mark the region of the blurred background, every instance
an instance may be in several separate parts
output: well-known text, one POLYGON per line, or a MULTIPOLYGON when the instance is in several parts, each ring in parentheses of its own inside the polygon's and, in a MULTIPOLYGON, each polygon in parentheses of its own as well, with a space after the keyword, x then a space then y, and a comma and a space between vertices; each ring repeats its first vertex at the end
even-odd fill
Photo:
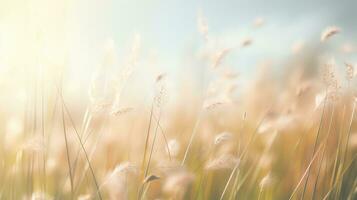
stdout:
MULTIPOLYGON (((355 45, 354 36, 356 32, 356 15, 354 11, 357 2, 352 0, 339 1, 327 0, 318 0, 309 2, 278 0, 274 0, 267 2, 255 0, 231 0, 217 1, 211 0, 183 1, 175 0, 169 1, 151 0, 147 1, 105 0, 65 0, 61 1, 49 0, 1 0, 0 15, 0 69, 3 71, 8 68, 25 64, 34 63, 36 49, 41 48, 41 54, 45 54, 48 62, 58 65, 68 64, 68 74, 75 74, 74 81, 87 82, 90 78, 93 71, 102 62, 104 49, 111 45, 115 50, 118 62, 122 61, 128 50, 135 35, 140 35, 142 46, 140 53, 140 63, 149 63, 158 70, 168 73, 175 78, 179 75, 183 68, 194 68, 191 58, 195 57, 202 43, 197 30, 197 19, 200 12, 206 19, 210 34, 217 38, 219 44, 228 47, 234 47, 246 38, 251 38, 255 44, 244 50, 233 51, 226 62, 239 71, 243 78, 250 77, 255 70, 258 63, 269 59, 276 66, 281 66, 284 61, 290 58, 293 46, 306 45, 310 49, 323 48, 322 54, 329 54, 330 46, 338 46, 333 50, 334 56, 338 48, 347 51, 353 50, 355 45), (322 45, 318 41, 322 31, 326 26, 337 25, 343 30, 343 34, 327 44, 322 45), (252 24, 260 18, 265 25, 258 29, 252 24), (38 46, 38 40, 42 40, 42 47, 38 46)), ((352 62, 356 59, 351 55, 343 55, 352 62)))
POLYGON ((298 184, 314 154, 318 158, 312 168, 310 182, 306 179, 307 197, 319 198, 330 192, 333 198, 355 197, 356 193, 355 155, 357 140, 354 112, 356 104, 357 24, 357 0, 317 0, 308 2, 288 0, 259 1, 255 0, 59 0, 0 0, 0 121, 4 122, 0 127, 0 197, 29 199, 37 191, 62 199, 88 194, 90 199, 97 190, 88 171, 84 149, 88 150, 98 182, 103 185, 103 194, 115 199, 136 199, 138 188, 144 187, 143 179, 152 178, 143 173, 144 167, 161 178, 147 189, 148 199, 171 197, 172 193, 182 198, 217 199, 227 190, 231 198, 256 199, 265 194, 265 199, 288 199, 294 192, 303 199, 302 188, 298 184), (127 183, 119 170, 132 165, 141 170, 127 183), (86 172, 68 167, 74 178, 76 192, 71 191, 66 163, 78 163, 78 169, 87 168, 86 172), (119 173, 117 181, 107 189, 105 185, 113 174, 119 173), (178 188, 170 182, 171 177, 186 187, 178 188), (321 129, 325 140, 315 137, 321 129), (230 186, 230 176, 234 177, 234 186, 230 186), (275 186, 265 191, 266 184, 275 186), (320 37, 328 32, 326 41, 320 37), (148 159, 149 147, 153 156, 148 159), (155 138, 146 136, 155 132, 155 138), (276 182, 272 181, 270 174, 274 175, 276 182), (77 137, 77 128, 82 135, 77 137), (323 149, 316 154, 316 148, 323 149), (170 151, 177 152, 171 156, 170 151))

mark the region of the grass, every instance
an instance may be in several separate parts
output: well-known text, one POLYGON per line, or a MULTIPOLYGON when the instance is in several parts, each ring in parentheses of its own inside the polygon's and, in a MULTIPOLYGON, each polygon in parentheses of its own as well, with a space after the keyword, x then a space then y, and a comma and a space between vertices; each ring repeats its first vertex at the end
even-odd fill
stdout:
MULTIPOLYGON (((316 62, 306 62, 306 57, 292 54, 288 65, 298 63, 300 67, 292 67, 287 70, 279 68, 279 73, 284 72, 285 78, 279 77, 274 69, 256 67, 257 73, 242 86, 236 87, 240 80, 225 61, 229 57, 254 45, 253 38, 231 48, 219 45, 209 30, 206 20, 201 15, 200 26, 202 52, 194 58, 200 73, 196 74, 193 70, 179 78, 161 73, 155 78, 156 71, 148 73, 137 64, 148 64, 138 56, 139 41, 135 42, 118 75, 117 62, 111 61, 113 52, 108 53, 99 69, 95 71, 92 82, 77 90, 75 94, 69 92, 74 85, 65 85, 72 68, 64 66, 60 75, 52 72, 53 68, 26 68, 15 75, 31 81, 22 81, 2 74, 1 86, 4 99, 0 98, 2 105, 6 105, 0 112, 1 125, 0 150, 0 199, 111 199, 115 200, 130 199, 218 199, 222 200, 245 199, 290 199, 343 199, 352 200, 357 198, 357 149, 356 96, 357 92, 355 67, 349 63, 345 72, 338 63, 348 63, 341 58, 336 59, 341 62, 333 63, 325 59, 318 65, 319 54, 311 55, 316 62), (25 87, 25 101, 19 104, 11 93, 25 87), (177 88, 169 90, 170 81, 177 81, 177 88), (140 80, 139 87, 135 87, 135 78, 140 80), (145 79, 139 76, 140 70, 145 73, 145 79), (193 83, 185 80, 193 76, 193 83), (84 91, 90 88, 89 96, 84 91), (321 93, 325 94, 321 102, 321 93)), ((315 45, 325 45, 342 33, 340 28, 333 26, 323 31, 320 39, 316 37, 315 45)), ((253 31, 259 31, 265 20, 259 19, 253 31)))

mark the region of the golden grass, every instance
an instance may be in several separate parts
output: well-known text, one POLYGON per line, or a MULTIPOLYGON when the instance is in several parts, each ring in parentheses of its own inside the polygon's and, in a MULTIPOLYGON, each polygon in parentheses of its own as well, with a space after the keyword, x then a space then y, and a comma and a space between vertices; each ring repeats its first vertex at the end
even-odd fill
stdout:
MULTIPOLYGON (((225 59, 232 51, 253 46, 252 39, 247 39, 235 47, 210 49, 214 38, 210 33, 205 19, 201 14, 198 23, 203 44, 207 49, 200 58, 205 72, 202 79, 196 79, 204 88, 197 91, 196 84, 179 82, 180 89, 172 91, 167 88, 171 77, 164 72, 155 77, 150 78, 152 91, 143 91, 145 87, 141 87, 141 104, 127 105, 123 103, 133 101, 125 95, 131 92, 130 82, 137 69, 140 43, 138 36, 119 75, 105 76, 106 65, 114 65, 111 51, 102 66, 94 73, 88 96, 81 96, 78 104, 65 93, 66 68, 60 75, 46 74, 43 69, 25 69, 22 75, 29 76, 30 81, 13 85, 13 80, 4 78, 3 82, 9 90, 15 90, 20 85, 26 88, 25 101, 0 112, 2 134, 0 140, 0 199, 9 199, 196 199, 357 199, 357 171, 356 142, 357 126, 355 112, 357 102, 355 66, 346 61, 344 66, 325 59, 321 64, 293 67, 286 71, 284 78, 278 78, 270 67, 265 64, 245 86, 236 87, 240 77, 224 64, 225 59), (144 100, 146 94, 150 94, 149 103, 144 100), (174 99, 167 99, 175 91, 174 99), (344 73, 346 78, 340 78, 339 73, 344 73), (18 117, 12 120, 9 113, 18 117), (49 81, 42 79, 46 75, 49 81)), ((322 33, 321 40, 325 42, 341 30, 333 26, 322 33)), ((304 63, 304 58, 298 56, 304 46, 293 47, 294 55, 304 63)), ((261 17, 254 21, 254 28, 262 27, 265 22, 261 17)), ((190 76, 197 77, 193 71, 190 76)), ((7 95, 5 89, 1 95, 7 95)))

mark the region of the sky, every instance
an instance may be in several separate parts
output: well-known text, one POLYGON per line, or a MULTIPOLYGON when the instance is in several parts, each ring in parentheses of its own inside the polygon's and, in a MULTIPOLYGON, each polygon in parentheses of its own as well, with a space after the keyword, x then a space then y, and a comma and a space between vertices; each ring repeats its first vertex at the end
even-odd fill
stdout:
POLYGON ((342 34, 334 39, 329 45, 335 45, 347 42, 357 44, 355 37, 357 30, 357 11, 357 0, 319 0, 311 1, 277 0, 262 1, 256 0, 61 0, 0 0, 0 70, 7 67, 16 66, 36 65, 36 57, 44 55, 49 63, 60 66, 69 65, 69 72, 74 79, 86 82, 96 68, 102 61, 104 49, 108 43, 114 44, 119 63, 128 55, 134 35, 141 35, 141 55, 146 62, 153 62, 154 67, 169 74, 176 74, 186 67, 194 67, 192 63, 188 63, 184 60, 195 56, 202 46, 203 42, 197 30, 197 19, 198 13, 202 13, 206 19, 209 27, 209 33, 219 40, 223 45, 232 46, 237 44, 244 38, 249 37, 253 38, 254 44, 247 49, 234 51, 226 61, 242 74, 248 76, 256 71, 257 62, 270 59, 278 63, 283 61, 291 56, 291 46, 297 41, 305 41, 312 46, 319 45, 319 39, 322 30, 331 25, 336 25, 342 29, 342 34), (251 25, 258 16, 266 21, 265 25, 258 30, 251 25), (41 50, 35 55, 33 50, 41 46, 41 50))

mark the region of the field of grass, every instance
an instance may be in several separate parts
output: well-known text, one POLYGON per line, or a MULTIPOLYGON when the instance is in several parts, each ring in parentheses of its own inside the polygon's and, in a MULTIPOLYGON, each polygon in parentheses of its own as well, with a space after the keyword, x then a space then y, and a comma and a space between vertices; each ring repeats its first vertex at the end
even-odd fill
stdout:
MULTIPOLYGON (((254 47, 254 38, 245 39, 240 44, 233 47, 218 45, 218 39, 210 32, 205 18, 200 14, 197 21, 200 48, 194 56, 195 69, 180 71, 180 76, 170 71, 155 71, 149 62, 142 58, 140 36, 136 35, 123 61, 118 62, 113 43, 109 43, 99 67, 94 71, 90 82, 76 83, 68 78, 77 76, 63 61, 63 66, 51 63, 40 49, 30 66, 17 65, 0 70, 0 199, 46 200, 51 199, 107 199, 116 200, 135 199, 139 200, 164 199, 260 200, 315 199, 357 199, 357 108, 356 67, 342 56, 340 50, 334 45, 330 46, 332 52, 338 52, 334 58, 321 56, 302 43, 295 44, 284 62, 284 67, 275 67, 273 62, 258 62, 251 78, 245 78, 225 62, 230 55, 254 47), (155 72, 146 73, 148 69, 155 72)), ((321 37, 309 42, 317 46, 325 46, 345 32, 332 25, 321 32, 321 37)), ((252 26, 257 33, 264 25, 264 19, 258 18, 252 26)), ((34 44, 40 46, 47 42, 40 33, 34 44)), ((356 53, 345 46, 343 53, 356 53)))

